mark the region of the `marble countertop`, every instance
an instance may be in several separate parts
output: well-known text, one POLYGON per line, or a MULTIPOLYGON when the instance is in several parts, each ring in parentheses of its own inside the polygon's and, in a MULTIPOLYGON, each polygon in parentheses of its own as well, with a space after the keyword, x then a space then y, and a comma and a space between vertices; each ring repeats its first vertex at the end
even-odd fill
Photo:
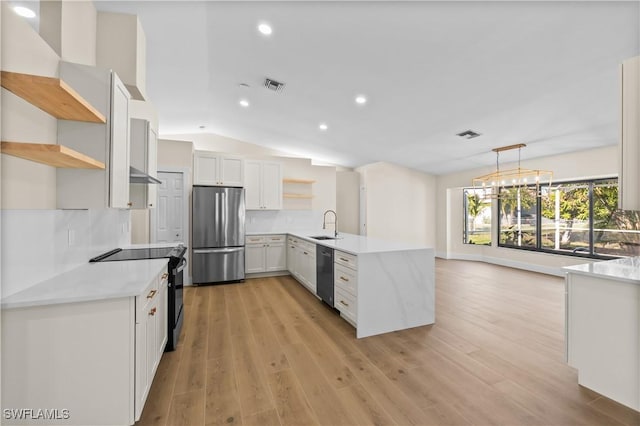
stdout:
POLYGON ((613 260, 596 262, 572 266, 564 267, 563 270, 569 273, 575 273, 584 275, 601 277, 616 280, 640 284, 640 257, 631 257, 627 258, 622 258, 613 260))
POLYGON ((41 282, 24 290, 2 299, 0 306, 3 309, 21 308, 26 307, 109 299, 135 296, 141 293, 148 285, 167 265, 167 259, 151 259, 126 261, 89 263, 41 282))
POLYGON ((324 235, 333 237, 333 233, 325 230, 317 231, 311 231, 283 231, 277 232, 273 231, 265 232, 257 232, 247 233, 247 235, 263 235, 286 234, 297 237, 306 241, 332 248, 356 255, 362 254, 427 249, 432 248, 415 244, 398 242, 363 236, 345 233, 339 233, 337 240, 317 240, 310 237, 315 236, 324 235))

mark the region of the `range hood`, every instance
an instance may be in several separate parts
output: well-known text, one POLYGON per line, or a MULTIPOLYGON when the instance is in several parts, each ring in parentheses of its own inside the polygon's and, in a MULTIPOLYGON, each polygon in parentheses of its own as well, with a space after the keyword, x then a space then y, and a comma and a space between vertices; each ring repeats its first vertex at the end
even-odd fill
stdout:
POLYGON ((157 179, 135 168, 130 166, 130 183, 153 184, 159 184, 162 182, 157 179))

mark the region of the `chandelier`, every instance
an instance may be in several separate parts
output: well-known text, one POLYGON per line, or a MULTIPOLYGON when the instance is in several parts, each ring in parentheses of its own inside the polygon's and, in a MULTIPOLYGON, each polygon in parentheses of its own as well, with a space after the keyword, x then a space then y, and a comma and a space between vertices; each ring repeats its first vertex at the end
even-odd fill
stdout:
POLYGON ((472 179, 473 187, 476 191, 481 193, 485 199, 495 199, 500 198, 500 193, 507 193, 509 189, 518 189, 526 187, 535 188, 537 196, 540 196, 540 190, 543 185, 548 185, 550 188, 553 175, 551 171, 546 170, 530 169, 522 168, 520 159, 521 149, 527 145, 520 142, 520 144, 511 145, 492 149, 496 154, 496 171, 482 176, 476 177, 472 179), (518 149, 518 166, 514 169, 501 170, 499 160, 500 152, 506 151, 518 149))

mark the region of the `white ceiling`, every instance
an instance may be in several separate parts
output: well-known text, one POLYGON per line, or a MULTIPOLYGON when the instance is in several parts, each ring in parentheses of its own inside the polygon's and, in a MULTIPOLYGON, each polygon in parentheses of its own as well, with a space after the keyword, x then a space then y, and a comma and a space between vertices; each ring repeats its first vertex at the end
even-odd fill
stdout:
POLYGON ((495 163, 491 148, 524 142, 523 159, 610 145, 617 142, 619 106, 618 64, 624 59, 640 54, 640 9, 638 1, 614 2, 309 2, 97 1, 97 9, 138 14, 147 37, 147 93, 159 111, 161 135, 210 132, 312 158, 352 167, 378 161, 388 161, 438 175, 495 163), (287 83, 282 93, 274 93, 261 86, 265 76, 287 83), (273 26, 272 37, 261 36, 256 27, 264 20, 273 26), (470 128, 483 135, 466 141, 454 135, 470 128), (355 105, 354 96, 363 93, 370 101, 364 106, 355 105), (242 108, 238 103, 241 97, 250 100, 250 108, 242 108), (326 122, 330 128, 325 133, 318 129, 319 122, 326 122))

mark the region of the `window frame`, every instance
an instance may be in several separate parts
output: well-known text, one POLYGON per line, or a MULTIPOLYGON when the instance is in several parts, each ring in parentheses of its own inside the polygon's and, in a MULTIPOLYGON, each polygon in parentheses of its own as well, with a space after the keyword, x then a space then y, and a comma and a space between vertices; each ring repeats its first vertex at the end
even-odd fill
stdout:
MULTIPOLYGON (((512 249, 543 253, 581 258, 605 260, 617 259, 625 256, 599 254, 594 252, 594 206, 593 189, 595 183, 615 180, 617 184, 618 178, 615 176, 612 177, 596 178, 591 179, 573 180, 554 182, 554 184, 588 184, 589 214, 589 227, 588 231, 589 239, 589 252, 572 252, 550 249, 542 247, 542 210, 541 195, 536 195, 536 243, 535 247, 529 246, 524 247, 515 245, 505 244, 501 242, 501 224, 502 220, 501 209, 501 204, 502 200, 498 196, 498 214, 496 230, 496 241, 498 247, 512 249)), ((528 188, 535 187, 534 183, 526 186, 528 188)))

